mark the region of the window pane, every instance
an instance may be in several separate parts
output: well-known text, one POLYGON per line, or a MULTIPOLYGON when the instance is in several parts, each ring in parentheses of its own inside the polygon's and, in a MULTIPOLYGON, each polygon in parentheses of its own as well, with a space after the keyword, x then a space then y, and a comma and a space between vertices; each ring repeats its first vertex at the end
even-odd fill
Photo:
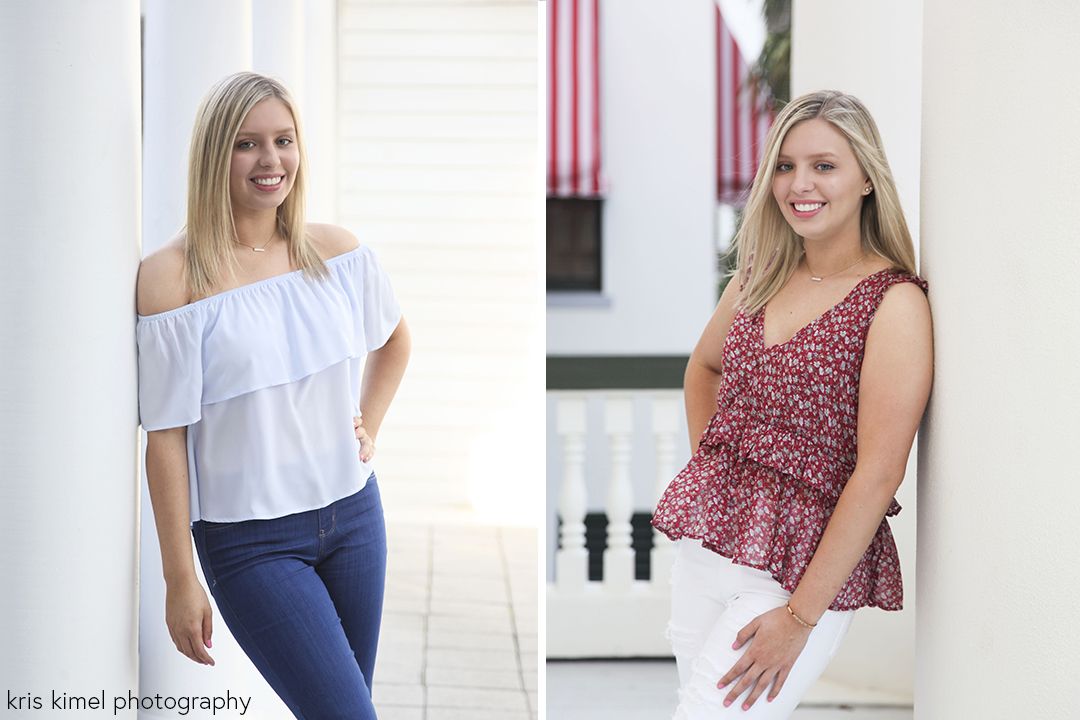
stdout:
POLYGON ((547 290, 601 290, 601 250, 600 235, 601 199, 564 198, 547 198, 547 290))

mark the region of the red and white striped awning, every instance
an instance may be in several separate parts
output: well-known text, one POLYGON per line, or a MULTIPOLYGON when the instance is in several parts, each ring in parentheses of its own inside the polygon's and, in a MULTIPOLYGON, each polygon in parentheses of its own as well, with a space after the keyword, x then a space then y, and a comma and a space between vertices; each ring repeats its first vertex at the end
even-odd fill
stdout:
POLYGON ((598 197, 603 193, 604 185, 600 164, 599 59, 598 0, 547 0, 548 45, 547 120, 547 145, 548 151, 547 191, 549 196, 564 197, 598 197))
POLYGON ((717 6, 716 12, 717 70, 717 139, 718 161, 718 200, 723 203, 742 206, 758 167, 763 150, 765 138, 774 118, 771 100, 745 84, 749 67, 717 6))

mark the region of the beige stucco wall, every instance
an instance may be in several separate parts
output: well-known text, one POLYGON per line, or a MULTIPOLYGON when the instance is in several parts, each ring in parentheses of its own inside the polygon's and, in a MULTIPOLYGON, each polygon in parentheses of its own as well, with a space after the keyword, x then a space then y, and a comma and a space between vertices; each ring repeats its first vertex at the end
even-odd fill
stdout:
POLYGON ((1075 221, 1080 198, 1080 142, 1076 130, 1080 99, 1074 90, 1080 78, 1080 5, 1064 0, 1028 3, 958 1, 926 4, 924 31, 922 194, 923 269, 932 284, 936 355, 935 386, 921 441, 916 716, 923 718, 1075 718, 1080 628, 1080 481, 1080 248, 1075 221))

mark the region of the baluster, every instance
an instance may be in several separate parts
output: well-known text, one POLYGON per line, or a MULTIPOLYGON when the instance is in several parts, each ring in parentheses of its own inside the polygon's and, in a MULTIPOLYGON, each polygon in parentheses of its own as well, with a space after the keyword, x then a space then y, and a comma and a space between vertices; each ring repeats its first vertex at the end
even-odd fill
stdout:
POLYGON ((560 533, 560 547, 556 556, 556 581, 559 591, 569 593, 582 593, 588 576, 587 563, 588 559, 585 544, 585 519, 587 503, 587 492, 584 474, 586 415, 586 400, 581 397, 560 397, 557 402, 557 431, 562 440, 563 466, 563 478, 560 494, 559 508, 562 522, 560 533))
POLYGON ((607 398, 605 405, 605 431, 609 438, 611 458, 611 476, 607 499, 607 548, 604 553, 604 587, 615 592, 630 592, 634 578, 634 553, 632 547, 632 533, 633 495, 630 477, 631 434, 632 428, 632 399, 628 397, 607 398))
MULTIPOLYGON (((656 455, 657 477, 654 500, 658 502, 665 489, 676 474, 676 437, 679 427, 679 398, 668 395, 654 395, 652 402, 652 425, 656 446, 656 455)), ((661 533, 653 529, 653 547, 650 554, 650 582, 664 592, 668 591, 667 586, 675 556, 675 545, 661 533)))

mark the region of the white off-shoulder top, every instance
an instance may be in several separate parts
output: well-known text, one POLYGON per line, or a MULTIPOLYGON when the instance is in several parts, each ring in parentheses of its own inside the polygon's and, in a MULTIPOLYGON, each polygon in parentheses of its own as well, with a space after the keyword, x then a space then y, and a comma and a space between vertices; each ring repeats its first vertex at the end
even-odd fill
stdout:
POLYGON ((387 274, 370 248, 362 246, 328 260, 329 280, 309 280, 300 270, 236 288, 161 314, 137 317, 140 421, 147 432, 186 425, 191 519, 222 522, 273 518, 326 506, 361 489, 373 469, 360 460, 351 417, 359 413, 361 357, 385 344, 402 317, 387 274))

